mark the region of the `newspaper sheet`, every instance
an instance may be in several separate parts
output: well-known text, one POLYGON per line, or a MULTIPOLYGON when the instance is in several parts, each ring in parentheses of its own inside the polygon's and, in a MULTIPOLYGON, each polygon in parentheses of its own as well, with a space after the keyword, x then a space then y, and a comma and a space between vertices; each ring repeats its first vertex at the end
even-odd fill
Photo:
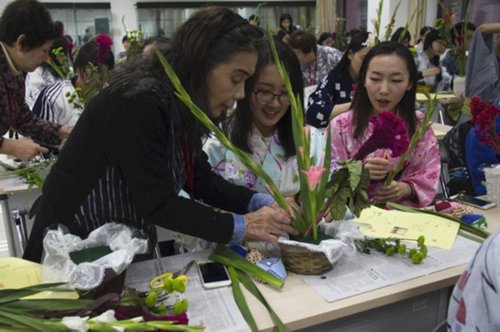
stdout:
POLYGON ((332 302, 345 298, 426 275, 455 266, 468 263, 472 258, 480 244, 459 236, 457 237, 452 250, 429 247, 428 257, 420 264, 415 265, 406 257, 396 256, 388 257, 381 253, 372 251, 372 254, 364 254, 357 252, 347 255, 340 259, 331 271, 321 276, 300 276, 306 283, 328 302, 332 302))
MULTIPOLYGON (((188 283, 185 294, 189 302, 188 316, 190 325, 202 325, 206 327, 205 331, 229 332, 248 331, 249 329, 236 304, 230 287, 225 287, 208 290, 204 289, 195 266, 194 265, 187 271, 188 283)), ((132 264, 127 270, 125 285, 132 287, 140 291, 149 291, 149 281, 154 277, 165 272, 174 272, 179 270, 193 259, 198 260, 208 259, 209 251, 174 256, 132 264)))

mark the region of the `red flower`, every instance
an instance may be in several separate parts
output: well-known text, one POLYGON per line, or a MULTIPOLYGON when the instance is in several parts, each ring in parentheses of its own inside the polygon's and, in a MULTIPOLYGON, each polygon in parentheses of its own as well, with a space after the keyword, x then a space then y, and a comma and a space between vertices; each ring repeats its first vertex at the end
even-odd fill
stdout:
POLYGON ((500 135, 497 131, 496 124, 496 120, 497 116, 500 116, 500 108, 482 101, 479 97, 476 96, 471 99, 471 108, 472 122, 475 127, 475 132, 481 143, 488 145, 497 151, 500 151, 500 135))
POLYGON ((369 120, 373 125, 372 135, 368 139, 357 152, 353 159, 362 160, 368 155, 378 149, 389 149, 392 153, 392 157, 399 157, 408 149, 409 143, 409 135, 405 123, 400 117, 389 111, 384 111, 370 116, 369 120))
POLYGON ((98 53, 98 64, 101 65, 103 64, 104 58, 107 52, 111 50, 111 46, 113 43, 112 39, 108 36, 104 34, 100 34, 96 37, 95 42, 97 43, 99 52, 98 53))

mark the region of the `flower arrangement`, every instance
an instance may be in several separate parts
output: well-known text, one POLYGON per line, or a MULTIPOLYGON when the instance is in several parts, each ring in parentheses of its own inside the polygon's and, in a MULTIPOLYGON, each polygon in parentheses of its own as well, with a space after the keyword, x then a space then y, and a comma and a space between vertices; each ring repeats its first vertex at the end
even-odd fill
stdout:
POLYGON ((48 57, 47 63, 60 78, 64 80, 72 78, 73 73, 67 55, 62 46, 52 51, 52 54, 49 54, 49 59, 48 57))
POLYGON ((458 3, 456 2, 450 6, 446 6, 439 0, 439 4, 443 14, 441 18, 437 19, 434 24, 435 28, 439 31, 441 36, 445 39, 453 54, 456 60, 457 66, 457 75, 462 76, 466 76, 467 57, 468 45, 466 40, 464 37, 467 31, 467 24, 471 8, 472 1, 469 1, 466 8, 462 27, 461 31, 457 31, 454 22, 456 14, 456 8, 458 8, 458 3), (453 34, 455 38, 452 37, 453 34))
POLYGON ((496 120, 499 115, 500 117, 500 109, 494 105, 484 102, 478 96, 471 97, 470 109, 471 107, 472 122, 475 127, 475 131, 481 143, 488 145, 494 149, 498 153, 500 153, 500 133, 497 132, 500 128, 496 128, 496 120))
POLYGON ((130 43, 130 46, 126 53, 126 58, 129 59, 141 54, 142 51, 143 33, 141 30, 137 29, 130 29, 132 30, 127 29, 125 22, 125 15, 123 15, 122 18, 122 23, 123 27, 126 32, 127 37, 130 43))

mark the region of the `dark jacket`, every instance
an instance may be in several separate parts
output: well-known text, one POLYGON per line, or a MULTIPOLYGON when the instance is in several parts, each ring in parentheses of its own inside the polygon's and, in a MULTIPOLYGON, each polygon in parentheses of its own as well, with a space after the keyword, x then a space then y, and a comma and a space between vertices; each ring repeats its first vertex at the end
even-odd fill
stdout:
MULTIPOLYGON (((42 236, 36 238, 33 234, 41 234, 48 224, 61 223, 67 225, 73 233, 83 236, 98 226, 107 222, 123 222, 146 230, 155 225, 221 243, 230 242, 233 232, 233 215, 226 213, 220 213, 193 200, 179 197, 177 192, 187 183, 182 148, 173 139, 181 128, 174 120, 175 110, 162 98, 152 92, 144 92, 127 98, 107 88, 93 99, 82 114, 45 182, 42 198, 38 207, 34 226, 25 255, 25 259, 40 260, 42 236)), ((194 162, 194 186, 192 190, 194 197, 210 205, 241 214, 246 213, 250 199, 255 192, 229 183, 211 171, 206 155, 201 150, 194 162)))
POLYGON ((2 136, 12 128, 24 136, 32 138, 36 142, 49 145, 59 145, 61 141, 59 134, 60 125, 51 123, 38 118, 30 110, 28 106, 25 102, 25 79, 24 74, 14 76, 9 68, 6 57, 2 48, 0 46, 0 136, 2 136))

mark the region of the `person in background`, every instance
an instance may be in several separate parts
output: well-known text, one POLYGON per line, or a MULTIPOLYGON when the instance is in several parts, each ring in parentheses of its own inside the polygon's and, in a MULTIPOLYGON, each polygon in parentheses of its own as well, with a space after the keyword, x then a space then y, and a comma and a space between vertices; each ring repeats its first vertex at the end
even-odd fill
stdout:
POLYGON ((47 60, 49 50, 55 36, 54 25, 47 9, 39 2, 35 0, 16 0, 6 6, 0 19, 0 153, 14 156, 24 161, 30 160, 39 154, 49 152, 39 144, 52 146, 60 144, 62 140, 69 135, 69 127, 50 123, 35 116, 30 110, 25 101, 25 84, 24 73, 33 71, 47 60), (12 129, 29 138, 19 140, 4 138, 3 135, 12 129))
POLYGON ((99 75, 106 77, 103 73, 113 69, 114 65, 114 56, 111 50, 112 41, 111 38, 105 35, 98 35, 95 39, 85 44, 79 49, 74 62, 74 68, 75 76, 68 80, 59 81, 48 85, 41 91, 36 101, 32 111, 39 117, 48 121, 73 127, 76 123, 83 109, 83 99, 81 104, 70 103, 68 95, 75 95, 76 100, 80 99, 91 91, 100 91, 104 86, 106 82, 100 79, 98 80, 92 75, 99 75), (98 71, 97 73, 93 72, 95 67, 98 71), (77 87, 80 91, 76 91, 77 87))
MULTIPOLYGON (((255 73, 247 82, 245 88, 245 98, 239 101, 235 110, 222 121, 222 126, 227 136, 234 145, 252 155, 252 159, 260 165, 271 177, 285 196, 293 196, 298 192, 299 186, 298 179, 296 175, 297 167, 295 158, 296 152, 292 132, 292 113, 289 99, 286 89, 275 65, 270 48, 267 43, 260 49, 255 73)), ((237 157, 215 138, 211 137, 204 145, 204 149, 208 156, 213 171, 231 182, 263 193, 267 192, 264 181, 258 178, 239 161, 237 157)), ((294 94, 302 98, 303 94, 302 76, 299 63, 293 51, 280 42, 276 40, 278 55, 290 78, 294 94)))
POLYGON ((439 91, 439 85, 443 78, 447 81, 451 81, 451 77, 440 65, 440 56, 446 51, 446 44, 444 39, 440 34, 438 30, 433 30, 427 34, 424 44, 423 51, 416 55, 415 60, 418 72, 417 76, 418 84, 418 90, 430 92, 439 91))
POLYGON ((406 47, 409 48, 411 44, 410 45, 411 39, 411 35, 408 30, 408 29, 404 27, 400 27, 392 35, 390 40, 394 42, 398 42, 402 44, 406 47))
MULTIPOLYGON (((459 22, 453 26, 450 30, 450 37, 453 44, 455 48, 459 48, 464 44, 465 49, 468 49, 474 33, 476 26, 470 22, 459 22)), ((453 77, 458 74, 457 54, 454 53, 454 49, 449 49, 446 53, 441 61, 441 66, 446 68, 446 71, 453 77)))
POLYGON ((500 305, 500 296, 498 290, 500 286, 500 274, 498 261, 500 256, 500 231, 498 231, 488 237, 475 254, 472 260, 457 282, 451 295, 448 308, 447 321, 448 331, 454 332, 477 331, 497 331, 500 324, 500 315, 498 315, 498 308, 500 305))
POLYGON ((124 35, 122 39, 122 45, 124 49, 124 51, 119 52, 118 55, 118 62, 124 62, 127 58, 127 53, 129 49, 131 46, 131 44, 127 35, 124 35))
MULTIPOLYGON (((43 252, 42 235, 51 224, 63 224, 75 235, 86 237, 91 231, 108 222, 125 223, 148 234, 151 249, 156 243, 156 225, 217 243, 238 244, 244 239, 256 239, 274 242, 285 232, 295 233, 290 225, 290 219, 285 211, 270 206, 277 206, 272 197, 230 183, 213 173, 202 148, 203 137, 209 132, 177 97, 158 57, 138 56, 115 68, 108 86, 87 105, 45 181, 42 193, 34 208, 36 215, 24 258, 33 261, 40 261, 43 252), (181 189, 185 190, 191 198, 178 197, 181 189), (208 205, 235 213, 218 212, 208 205)), ((264 33, 228 8, 211 6, 203 8, 188 19, 177 31, 171 41, 171 46, 164 54, 193 100, 211 119, 218 119, 238 100, 244 98, 245 80, 254 74, 258 51, 263 39, 264 33)))
POLYGON ((290 34, 285 30, 281 29, 282 30, 279 30, 276 36, 276 38, 280 41, 285 44, 288 44, 288 42, 290 38, 290 34))
POLYGON ((475 32, 469 48, 470 51, 468 59, 465 92, 467 97, 478 96, 487 103, 492 103, 500 97, 500 54, 496 53, 496 49, 500 48, 500 40, 497 40, 497 46, 494 45, 493 35, 500 33, 500 22, 495 23, 486 23, 481 25, 475 32))
POLYGON ((328 32, 323 32, 318 39, 318 45, 325 46, 333 47, 333 45, 335 41, 334 35, 328 32))
POLYGON ((343 53, 335 48, 317 45, 316 37, 312 33, 305 31, 297 31, 291 34, 288 44, 294 51, 302 66, 302 69, 304 84, 306 86, 316 85, 325 78, 328 74, 339 62, 342 57, 343 53))
POLYGON ((423 45, 425 41, 425 38, 430 31, 434 29, 433 27, 429 26, 425 26, 421 28, 419 32, 419 35, 415 43, 415 48, 417 52, 417 53, 422 51, 423 49, 423 45))
POLYGON ((291 15, 288 13, 284 13, 280 16, 279 27, 280 31, 281 29, 286 31, 290 34, 291 34, 299 29, 293 24, 293 20, 291 15))
MULTIPOLYGON (((370 115, 386 111, 391 111, 403 119, 411 137, 420 124, 423 117, 422 113, 415 110, 416 86, 416 70, 414 61, 408 49, 401 44, 393 42, 383 42, 370 50, 365 57, 358 76, 356 92, 352 104, 352 110, 344 113, 334 118, 331 123, 332 145, 332 162, 337 163, 341 161, 353 158, 361 147, 369 138, 374 131, 373 123, 369 122, 370 115)), ((407 205, 422 207, 430 205, 436 195, 440 172, 440 155, 437 140, 430 127, 422 137, 408 157, 406 165, 392 183, 386 185, 382 182, 395 166, 399 158, 392 158, 386 149, 379 149, 365 157, 363 161, 364 167, 369 170, 372 185, 378 185, 370 195, 373 200, 380 202, 392 201, 407 205)))
POLYGON ((319 83, 315 91, 309 97, 306 115, 306 122, 310 125, 319 128, 326 127, 332 118, 350 109, 355 85, 363 60, 368 52, 369 46, 367 42, 369 35, 367 32, 358 32, 352 36, 351 41, 338 65, 319 83))
MULTIPOLYGON (((27 73, 26 78, 26 94, 25 99, 28 106, 32 109, 40 91, 47 85, 66 78, 67 77, 61 77, 57 71, 47 62, 43 62, 35 71, 27 73)), ((57 66, 63 65, 56 56, 56 52, 62 51, 61 54, 65 59, 66 63, 64 65, 67 66, 67 71, 71 70, 73 60, 72 53, 73 44, 64 35, 64 26, 62 22, 56 21, 54 24, 56 36, 52 45, 49 51, 49 60, 51 61, 57 66)))

